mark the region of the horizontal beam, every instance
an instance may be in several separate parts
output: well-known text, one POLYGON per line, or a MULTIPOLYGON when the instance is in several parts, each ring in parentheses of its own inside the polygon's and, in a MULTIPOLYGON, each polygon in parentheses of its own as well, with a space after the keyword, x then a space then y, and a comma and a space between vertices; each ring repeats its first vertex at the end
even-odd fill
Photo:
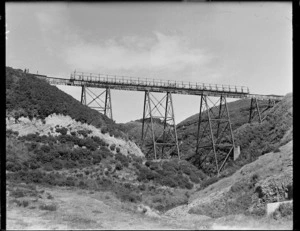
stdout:
POLYGON ((105 88, 109 87, 116 90, 139 91, 148 91, 161 93, 165 93, 169 92, 175 94, 198 95, 202 95, 202 94, 207 96, 218 97, 222 95, 231 98, 238 98, 247 99, 256 98, 259 100, 273 100, 278 101, 282 100, 284 96, 272 95, 266 95, 250 94, 248 88, 242 87, 238 87, 226 85, 206 84, 203 85, 196 83, 197 85, 190 83, 190 86, 184 82, 169 81, 169 85, 167 85, 166 81, 156 82, 150 81, 146 82, 138 81, 126 82, 129 81, 125 78, 123 82, 117 82, 122 80, 115 78, 113 80, 107 81, 106 82, 70 79, 51 77, 40 75, 31 74, 41 79, 45 79, 49 83, 55 85, 83 86, 90 87, 101 88, 105 88), (141 85, 146 83, 148 85, 141 85), (175 86, 173 82, 176 82, 175 86), (180 83, 179 85, 176 83, 180 83))

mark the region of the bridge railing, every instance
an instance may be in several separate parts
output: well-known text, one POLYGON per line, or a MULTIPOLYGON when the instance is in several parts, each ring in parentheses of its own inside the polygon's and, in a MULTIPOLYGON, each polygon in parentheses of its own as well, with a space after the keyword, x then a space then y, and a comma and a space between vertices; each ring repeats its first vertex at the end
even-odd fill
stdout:
POLYGON ((71 81, 80 81, 100 83, 122 84, 127 85, 143 86, 160 87, 164 87, 180 89, 188 89, 203 90, 223 92, 229 92, 242 93, 249 94, 249 89, 244 86, 223 85, 217 84, 212 84, 193 82, 182 81, 166 80, 143 78, 123 76, 110 75, 102 74, 95 74, 91 73, 89 74, 81 72, 75 72, 71 74, 71 81))

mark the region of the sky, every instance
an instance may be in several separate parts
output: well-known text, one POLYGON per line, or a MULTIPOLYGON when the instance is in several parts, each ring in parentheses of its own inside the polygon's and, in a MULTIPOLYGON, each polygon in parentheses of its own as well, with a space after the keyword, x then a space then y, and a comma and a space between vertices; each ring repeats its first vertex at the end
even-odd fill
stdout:
MULTIPOLYGON (((284 95, 292 91, 292 2, 238 2, 224 3, 198 2, 133 3, 120 3, 40 2, 6 2, 6 28, 8 32, 6 42, 6 66, 23 69, 28 68, 30 72, 69 79, 71 72, 77 71, 148 78, 218 84, 227 84, 249 87, 250 93, 284 95)), ((143 92, 112 90, 111 95, 114 121, 122 123, 142 118, 144 96, 143 92)), ((176 124, 199 111, 200 96, 173 95, 173 100, 176 124)), ((81 90, 79 87, 57 86, 80 101, 81 90)), ((95 93, 103 91, 96 88, 95 93)), ((156 97, 162 97, 161 93, 156 97)))

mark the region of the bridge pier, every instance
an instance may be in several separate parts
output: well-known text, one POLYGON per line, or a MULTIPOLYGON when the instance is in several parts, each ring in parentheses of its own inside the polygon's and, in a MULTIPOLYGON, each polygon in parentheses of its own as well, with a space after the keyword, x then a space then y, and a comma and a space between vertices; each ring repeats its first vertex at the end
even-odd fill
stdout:
POLYGON ((171 155, 177 155, 178 159, 180 156, 178 141, 176 127, 174 112, 172 97, 172 94, 169 92, 163 97, 159 100, 149 91, 145 91, 144 104, 143 116, 142 127, 142 140, 143 144, 144 144, 151 139, 151 147, 146 154, 146 158, 161 159, 170 158, 171 155), (159 132, 159 129, 155 128, 157 123, 163 124, 163 130, 159 132), (154 156, 150 156, 150 153, 153 151, 154 156))
MULTIPOLYGON (((112 110, 111 97, 110 88, 108 87, 101 91, 101 93, 96 94, 96 93, 92 91, 91 87, 88 88, 87 86, 83 85, 82 84, 81 98, 81 102, 82 104, 90 107, 91 108, 96 110, 105 115, 109 118, 113 120, 112 110), (91 99, 88 103, 87 98, 87 94, 91 99), (105 99, 101 99, 101 96, 105 97, 103 98, 105 99), (93 107, 92 104, 92 103, 94 103, 93 107), (95 107, 95 103, 97 104, 95 107)), ((101 88, 96 88, 99 89, 101 88)))
POLYGON ((266 118, 266 114, 263 118, 263 113, 274 106, 276 102, 276 101, 272 99, 260 100, 256 98, 251 98, 249 118, 248 123, 250 123, 257 119, 258 119, 259 123, 261 123, 266 118))
POLYGON ((199 117, 198 122, 198 130, 197 135, 196 154, 192 157, 194 163, 200 167, 202 167, 206 160, 212 162, 214 160, 216 167, 218 177, 227 160, 230 154, 234 151, 235 143, 226 99, 226 96, 222 95, 220 97, 216 103, 212 103, 207 95, 202 94, 201 96, 199 117), (209 107, 208 100, 213 104, 213 107, 209 107), (219 106, 217 105, 219 102, 219 106))

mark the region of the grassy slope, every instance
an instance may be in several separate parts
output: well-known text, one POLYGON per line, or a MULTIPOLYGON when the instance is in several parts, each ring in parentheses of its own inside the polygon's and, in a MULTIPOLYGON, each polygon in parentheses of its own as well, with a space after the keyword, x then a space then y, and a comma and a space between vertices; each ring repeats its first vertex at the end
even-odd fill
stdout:
POLYGON ((231 176, 223 179, 196 193, 191 196, 189 204, 189 213, 206 215, 212 217, 219 217, 232 214, 237 214, 241 213, 261 216, 265 214, 265 205, 267 203, 292 199, 292 187, 293 183, 292 162, 293 161, 292 140, 289 143, 283 146, 276 152, 272 152, 264 155, 255 161, 244 166, 231 176))
POLYGON ((15 118, 24 117, 44 119, 48 116, 54 113, 64 115, 68 115, 77 121, 93 125, 98 128, 102 128, 104 130, 109 131, 115 135, 122 136, 122 132, 118 131, 119 127, 114 122, 104 115, 82 104, 69 95, 60 90, 56 87, 50 85, 46 82, 33 76, 25 74, 22 70, 14 69, 10 67, 6 67, 6 110, 7 116, 11 116, 15 118))

